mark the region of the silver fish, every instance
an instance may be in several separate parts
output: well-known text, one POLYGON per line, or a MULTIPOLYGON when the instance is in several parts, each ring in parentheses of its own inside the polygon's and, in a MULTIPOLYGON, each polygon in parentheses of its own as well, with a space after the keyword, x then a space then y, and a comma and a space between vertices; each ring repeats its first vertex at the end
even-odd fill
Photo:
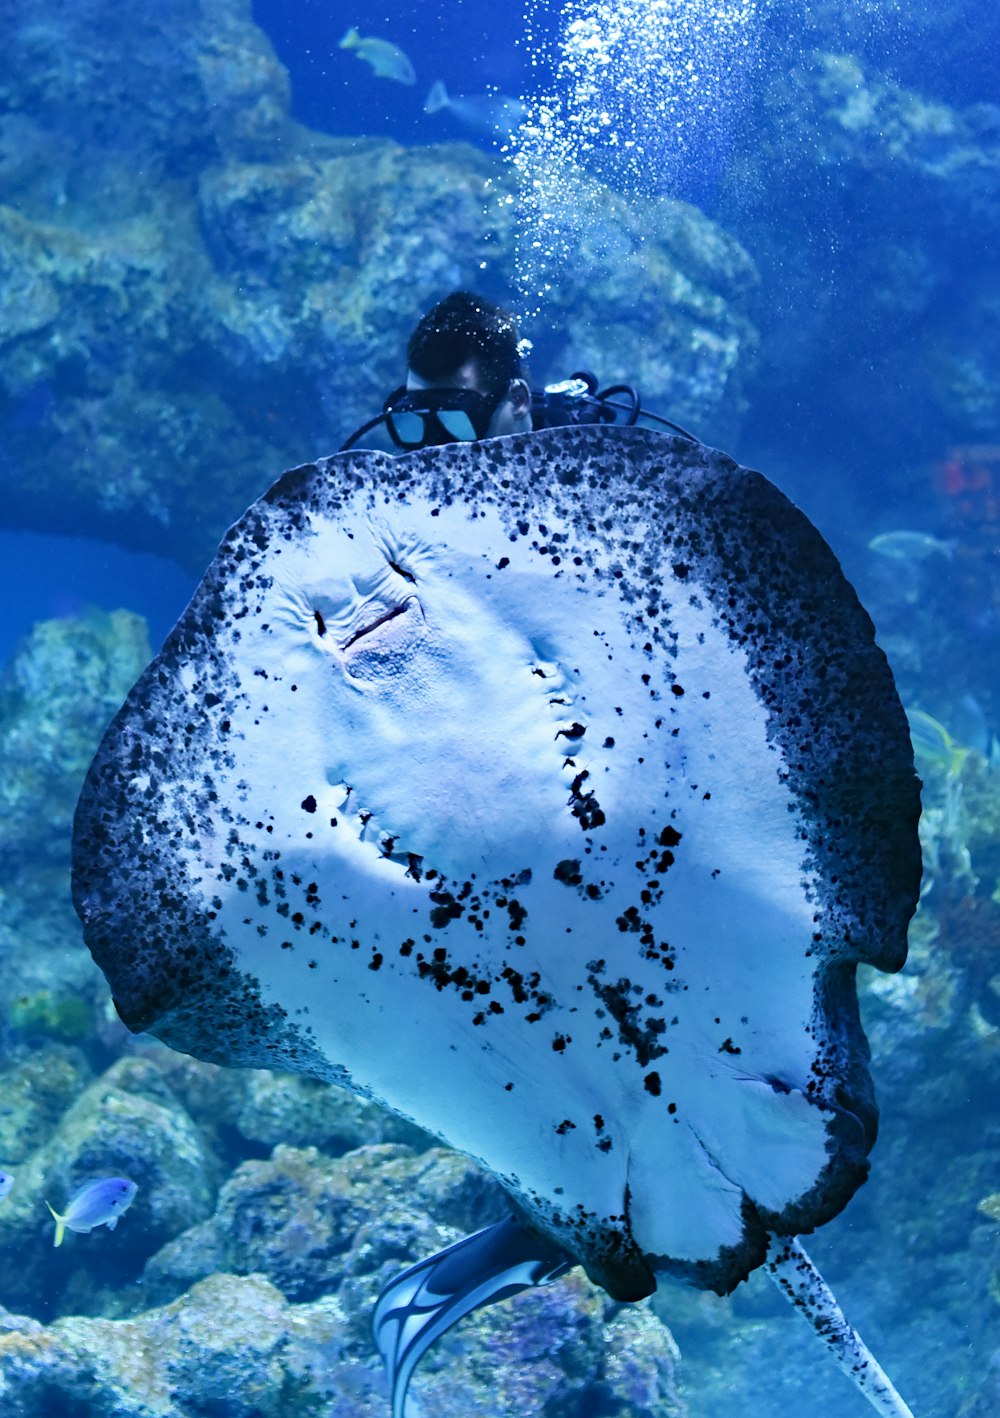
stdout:
POLYGON ((424 105, 426 115, 448 110, 464 126, 493 136, 504 137, 515 132, 525 120, 527 113, 526 105, 519 99, 500 93, 487 93, 450 97, 445 85, 440 79, 432 85, 424 105))
POLYGON ((363 38, 356 27, 351 27, 338 44, 340 48, 354 50, 358 58, 369 64, 376 76, 389 79, 408 85, 416 84, 416 74, 412 63, 404 51, 393 42, 373 37, 363 38))
POLYGON ((109 1230, 114 1230, 120 1217, 126 1212, 136 1195, 137 1185, 127 1178, 113 1177, 98 1179, 86 1184, 74 1193, 62 1214, 58 1213, 46 1200, 46 1205, 56 1223, 53 1245, 61 1246, 66 1229, 84 1234, 101 1225, 107 1225, 109 1230))

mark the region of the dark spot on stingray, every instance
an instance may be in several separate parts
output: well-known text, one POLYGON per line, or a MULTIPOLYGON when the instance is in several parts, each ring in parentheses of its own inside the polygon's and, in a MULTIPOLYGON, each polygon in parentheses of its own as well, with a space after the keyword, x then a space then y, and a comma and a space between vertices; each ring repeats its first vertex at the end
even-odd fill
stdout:
POLYGON ((511 899, 507 904, 507 908, 509 919, 509 927, 512 932, 519 932, 523 926, 528 914, 526 908, 516 899, 511 899))
POLYGON ((431 924, 436 929, 441 929, 447 926, 451 921, 459 918, 464 912, 464 906, 449 892, 440 889, 430 892, 430 899, 436 903, 431 912, 431 924))
POLYGON ((719 1047, 719 1052, 724 1052, 732 1056, 740 1055, 742 1051, 740 1047, 736 1046, 733 1042, 731 1038, 727 1038, 719 1047))
POLYGON ((647 1092, 654 1096, 659 1096, 661 1092, 661 1079, 658 1072, 652 1071, 644 1077, 643 1083, 647 1092))
POLYGON ((633 1051, 640 1066, 644 1067, 669 1052, 660 1039, 666 1029, 665 1019, 645 1017, 641 996, 636 999, 637 989, 624 977, 613 984, 602 984, 595 973, 588 974, 588 981, 595 994, 617 1025, 619 1042, 633 1051))
POLYGON ((553 873, 554 879, 566 885, 577 886, 581 884, 583 879, 580 870, 580 859, 566 859, 559 862, 556 866, 553 873))
POLYGON ((315 813, 317 809, 317 803, 314 796, 308 795, 301 803, 301 808, 308 813, 315 813))
POLYGON ((605 823, 606 817, 593 791, 582 792, 583 785, 590 776, 589 770, 582 770, 572 782, 569 803, 572 814, 577 818, 583 830, 591 831, 605 823))
POLYGON ((567 1134, 570 1130, 574 1130, 577 1125, 568 1119, 565 1119, 555 1127, 556 1133, 562 1136, 567 1134))
POLYGON ((564 1052, 568 1043, 571 1042, 571 1037, 557 1034, 552 1042, 552 1049, 556 1052, 564 1052))

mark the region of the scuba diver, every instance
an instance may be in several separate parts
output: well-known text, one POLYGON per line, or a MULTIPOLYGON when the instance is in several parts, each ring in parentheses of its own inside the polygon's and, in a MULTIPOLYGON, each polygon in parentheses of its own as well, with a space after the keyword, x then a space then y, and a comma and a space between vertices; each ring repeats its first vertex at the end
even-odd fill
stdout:
POLYGON ((401 453, 431 446, 574 424, 615 424, 653 428, 697 442, 694 436, 672 421, 642 409, 638 393, 628 385, 615 385, 600 391, 595 376, 580 370, 564 381, 532 391, 522 359, 530 344, 520 339, 513 316, 503 308, 469 291, 453 291, 423 316, 407 345, 407 382, 388 396, 380 413, 356 430, 339 451, 361 448, 401 453))

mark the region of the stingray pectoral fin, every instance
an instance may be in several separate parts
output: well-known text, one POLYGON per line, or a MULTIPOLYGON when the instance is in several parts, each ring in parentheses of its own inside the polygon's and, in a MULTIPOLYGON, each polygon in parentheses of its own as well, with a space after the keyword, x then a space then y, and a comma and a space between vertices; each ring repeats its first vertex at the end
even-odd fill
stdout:
POLYGON ((796 1238, 772 1236, 770 1253, 764 1267, 779 1290, 808 1322, 839 1364, 849 1375, 876 1411, 891 1418, 913 1418, 912 1413, 861 1338, 848 1322, 831 1291, 796 1238))
POLYGON ((403 1418, 407 1387, 418 1361, 440 1335, 473 1310, 508 1297, 527 1287, 543 1285, 561 1276, 576 1263, 570 1256, 511 1217, 463 1239, 407 1269, 383 1289, 374 1308, 373 1327, 375 1342, 385 1362, 391 1389, 393 1418, 403 1418))

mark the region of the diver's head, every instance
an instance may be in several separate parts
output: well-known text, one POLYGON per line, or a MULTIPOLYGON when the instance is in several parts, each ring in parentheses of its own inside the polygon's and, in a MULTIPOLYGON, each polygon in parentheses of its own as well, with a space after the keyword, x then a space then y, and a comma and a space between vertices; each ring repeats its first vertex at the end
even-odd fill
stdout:
POLYGON ((512 316, 501 307, 468 291, 455 291, 442 300, 422 318, 410 338, 407 349, 407 390, 462 389, 473 391, 492 401, 493 409, 484 436, 531 431, 531 394, 523 373, 517 328, 512 316))

